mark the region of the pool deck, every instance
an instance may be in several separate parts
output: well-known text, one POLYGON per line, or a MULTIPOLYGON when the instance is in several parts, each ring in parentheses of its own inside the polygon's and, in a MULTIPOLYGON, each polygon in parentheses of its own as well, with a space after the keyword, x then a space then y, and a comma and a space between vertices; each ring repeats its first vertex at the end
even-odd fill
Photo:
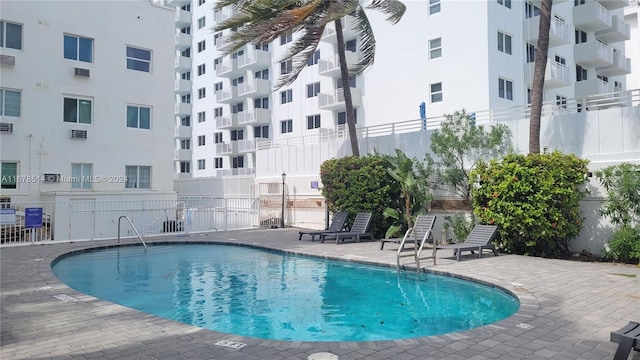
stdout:
MULTIPOLYGON (((219 359, 259 360, 266 359, 307 359, 311 354, 326 352, 337 355, 339 360, 356 359, 392 359, 397 360, 424 359, 582 359, 612 359, 618 345, 609 341, 610 332, 626 325, 629 320, 640 321, 640 269, 634 266, 614 264, 555 260, 509 255, 463 256, 460 262, 456 262, 450 251, 438 251, 437 265, 428 259, 423 262, 427 270, 468 278, 502 287, 519 297, 522 305, 516 315, 495 324, 459 333, 405 340, 366 342, 323 342, 319 343, 274 341, 244 337, 207 330, 146 314, 85 295, 69 288, 56 279, 49 266, 54 259, 67 252, 93 247, 113 245, 115 241, 103 241, 64 243, 4 247, 0 249, 0 331, 0 359, 185 359, 219 359), (247 344, 239 348, 231 347, 229 342, 247 344)), ((188 237, 147 239, 150 244, 168 241, 208 241, 240 243, 323 257, 395 266, 395 244, 386 244, 384 250, 380 251, 378 242, 346 243, 337 245, 333 242, 310 242, 308 238, 298 241, 298 229, 270 229, 220 232, 188 237)), ((632 352, 630 359, 640 359, 640 352, 632 352)))

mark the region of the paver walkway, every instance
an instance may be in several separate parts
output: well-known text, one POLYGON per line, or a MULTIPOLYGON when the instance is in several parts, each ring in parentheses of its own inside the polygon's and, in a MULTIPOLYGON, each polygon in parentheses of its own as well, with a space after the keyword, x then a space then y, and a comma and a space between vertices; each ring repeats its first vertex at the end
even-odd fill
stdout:
MULTIPOLYGON (((313 353, 327 352, 337 355, 340 360, 357 359, 475 359, 612 359, 617 344, 609 342, 610 332, 625 325, 629 320, 640 321, 640 269, 632 266, 542 259, 510 255, 488 256, 478 259, 470 255, 457 262, 449 251, 439 251, 437 267, 426 261, 428 270, 468 277, 501 286, 517 295, 523 305, 514 316, 495 324, 459 333, 399 341, 317 343, 273 341, 237 336, 203 329, 149 315, 76 292, 57 280, 49 267, 55 258, 70 251, 92 247, 112 245, 115 241, 98 241, 9 247, 0 248, 0 330, 0 359, 196 359, 306 359, 313 353), (224 340, 247 344, 239 349, 219 345, 224 340)), ((381 252, 377 242, 349 243, 341 244, 298 241, 296 228, 218 232, 202 236, 148 239, 148 243, 171 241, 217 241, 242 243, 325 257, 395 266, 395 246, 390 245, 381 252)), ((640 353, 632 352, 632 359, 640 359, 640 353)))

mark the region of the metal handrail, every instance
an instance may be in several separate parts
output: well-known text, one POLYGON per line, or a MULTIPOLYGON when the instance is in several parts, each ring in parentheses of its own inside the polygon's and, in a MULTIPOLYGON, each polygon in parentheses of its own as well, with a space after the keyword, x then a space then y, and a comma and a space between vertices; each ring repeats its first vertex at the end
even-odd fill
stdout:
POLYGON ((117 239, 117 243, 120 244, 120 237, 121 221, 123 218, 127 220, 133 230, 144 246, 145 250, 147 249, 147 246, 142 237, 139 233, 130 219, 125 215, 119 217, 118 222, 118 228, 117 232, 118 234, 117 239))

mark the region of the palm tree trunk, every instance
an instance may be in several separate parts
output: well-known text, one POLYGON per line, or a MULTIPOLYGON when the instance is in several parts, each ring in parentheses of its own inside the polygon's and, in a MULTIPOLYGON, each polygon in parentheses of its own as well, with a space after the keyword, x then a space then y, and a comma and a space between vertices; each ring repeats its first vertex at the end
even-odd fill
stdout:
POLYGON ((542 104, 544 96, 544 81, 548 55, 549 35, 551 16, 552 0, 542 0, 541 3, 539 25, 538 39, 535 54, 535 61, 532 88, 529 141, 529 153, 540 153, 540 133, 542 104))
POLYGON ((355 117, 350 89, 349 78, 349 72, 346 60, 346 50, 342 28, 342 24, 341 19, 336 19, 335 23, 337 42, 337 49, 340 65, 342 86, 346 108, 346 118, 349 132, 352 155, 356 157, 360 156, 359 151, 358 140, 356 132, 355 117))

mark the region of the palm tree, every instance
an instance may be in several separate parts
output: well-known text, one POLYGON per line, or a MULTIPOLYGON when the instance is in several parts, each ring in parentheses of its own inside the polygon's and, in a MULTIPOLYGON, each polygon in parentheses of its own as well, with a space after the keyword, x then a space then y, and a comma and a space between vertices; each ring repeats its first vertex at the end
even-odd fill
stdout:
POLYGON ((544 94, 544 81, 548 56, 549 36, 552 4, 553 0, 542 0, 541 3, 539 25, 538 39, 535 54, 534 75, 533 73, 530 122, 529 147, 529 153, 540 153, 540 132, 542 105, 544 94))
POLYGON ((290 47, 285 55, 280 61, 292 60, 292 68, 290 72, 280 76, 274 87, 274 91, 295 81, 300 72, 305 68, 308 60, 316 50, 327 24, 334 22, 336 27, 337 47, 341 71, 342 88, 345 100, 347 120, 353 156, 360 156, 355 125, 355 120, 349 82, 349 78, 356 76, 373 64, 375 55, 375 38, 364 9, 378 10, 387 15, 386 19, 394 24, 400 20, 406 9, 405 5, 398 0, 227 0, 220 0, 214 9, 219 10, 231 5, 236 11, 234 16, 217 24, 214 30, 235 29, 229 40, 231 45, 224 55, 232 54, 247 44, 268 43, 287 33, 296 33, 301 34, 290 47), (347 68, 345 47, 341 19, 349 14, 353 16, 358 39, 360 44, 360 62, 352 69, 347 68))

